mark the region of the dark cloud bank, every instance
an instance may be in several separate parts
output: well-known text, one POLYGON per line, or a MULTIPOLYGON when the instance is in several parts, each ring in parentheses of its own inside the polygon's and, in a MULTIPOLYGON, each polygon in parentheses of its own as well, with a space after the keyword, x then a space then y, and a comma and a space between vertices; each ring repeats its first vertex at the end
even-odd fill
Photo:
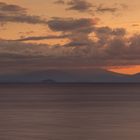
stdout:
MULTIPOLYGON (((16 5, 11 5, 4 3, 0 3, 0 23, 15 22, 23 22, 33 24, 44 24, 49 27, 50 30, 60 33, 60 35, 34 36, 27 36, 27 37, 11 41, 5 40, 0 39, 0 65, 1 69, 5 67, 8 70, 11 66, 17 69, 19 65, 19 69, 23 66, 29 69, 46 68, 55 67, 59 68, 68 67, 74 68, 72 67, 99 67, 127 65, 136 65, 140 64, 140 35, 136 34, 130 37, 127 36, 127 31, 123 28, 117 28, 113 29, 107 26, 105 27, 101 27, 97 26, 99 19, 95 18, 82 18, 78 19, 70 18, 61 18, 57 17, 46 21, 37 16, 33 16, 28 14, 26 9, 16 5), (63 45, 57 44, 55 45, 29 43, 25 41, 32 41, 48 39, 63 39, 66 38, 70 41, 63 45)), ((77 0, 76 2, 80 1, 82 6, 76 7, 75 3, 73 4, 74 0, 68 3, 70 9, 79 8, 79 10, 84 7, 87 11, 91 6, 87 3, 83 3, 83 1, 77 0)), ((102 12, 112 10, 114 9, 106 9, 101 6, 100 11, 102 7, 102 12)), ((57 1, 57 3, 63 3, 63 1, 57 1)))
POLYGON ((61 33, 61 36, 32 37, 28 37, 20 39, 16 41, 10 41, 0 40, 0 56, 2 61, 9 61, 9 60, 13 62, 18 61, 27 61, 32 64, 37 62, 42 64, 48 66, 64 67, 71 66, 69 67, 82 66, 91 66, 96 67, 128 65, 135 65, 139 64, 140 56, 140 35, 137 34, 130 37, 127 37, 126 29, 122 28, 117 28, 113 29, 109 27, 97 27, 97 19, 83 18, 79 19, 67 18, 54 18, 48 21, 48 27, 53 31, 61 33), (51 39, 55 39, 57 38, 61 39, 66 38, 70 40, 63 45, 57 44, 52 46, 44 44, 35 44, 22 42, 32 40, 51 39))

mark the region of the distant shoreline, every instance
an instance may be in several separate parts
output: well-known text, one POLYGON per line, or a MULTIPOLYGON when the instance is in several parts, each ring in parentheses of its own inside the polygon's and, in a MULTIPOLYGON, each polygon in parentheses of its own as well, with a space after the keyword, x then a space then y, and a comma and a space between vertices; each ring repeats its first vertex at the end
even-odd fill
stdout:
POLYGON ((58 82, 54 83, 29 83, 25 82, 27 83, 21 82, 23 83, 16 82, 18 83, 10 82, 12 83, 5 82, 7 83, 0 83, 0 85, 139 85, 140 83, 138 82, 121 82, 123 83, 117 82, 111 82, 113 83, 108 82, 102 83, 103 82, 94 83, 88 82, 90 83, 85 82, 87 83, 81 82, 83 83, 79 83, 75 82, 77 83, 71 82, 66 82, 60 83, 62 82, 56 83, 58 82))

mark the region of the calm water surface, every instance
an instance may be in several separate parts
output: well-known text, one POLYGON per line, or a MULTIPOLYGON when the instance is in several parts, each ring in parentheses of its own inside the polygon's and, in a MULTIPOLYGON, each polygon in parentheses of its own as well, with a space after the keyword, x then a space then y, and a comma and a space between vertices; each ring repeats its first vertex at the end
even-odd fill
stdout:
POLYGON ((140 84, 136 84, 112 85, 114 84, 102 85, 97 84, 95 85, 81 84, 73 85, 69 84, 59 85, 39 85, 0 85, 0 140, 140 140, 140 84))

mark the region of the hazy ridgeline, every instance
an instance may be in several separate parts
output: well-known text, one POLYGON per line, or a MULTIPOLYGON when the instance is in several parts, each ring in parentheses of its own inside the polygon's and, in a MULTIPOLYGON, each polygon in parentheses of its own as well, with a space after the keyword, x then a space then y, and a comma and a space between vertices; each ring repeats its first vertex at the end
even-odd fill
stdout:
POLYGON ((140 138, 140 84, 88 84, 82 85, 78 84, 48 85, 43 84, 37 85, 0 85, 0 140, 139 140, 140 138))

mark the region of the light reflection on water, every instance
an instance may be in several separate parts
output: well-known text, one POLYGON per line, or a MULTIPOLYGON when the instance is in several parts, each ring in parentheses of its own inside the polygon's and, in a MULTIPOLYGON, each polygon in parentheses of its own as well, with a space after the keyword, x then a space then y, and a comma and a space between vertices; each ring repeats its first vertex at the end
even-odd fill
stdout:
POLYGON ((118 85, 117 86, 111 85, 52 85, 48 86, 44 85, 1 85, 0 88, 0 140, 139 140, 140 138, 140 85, 124 85, 126 86, 118 85))

